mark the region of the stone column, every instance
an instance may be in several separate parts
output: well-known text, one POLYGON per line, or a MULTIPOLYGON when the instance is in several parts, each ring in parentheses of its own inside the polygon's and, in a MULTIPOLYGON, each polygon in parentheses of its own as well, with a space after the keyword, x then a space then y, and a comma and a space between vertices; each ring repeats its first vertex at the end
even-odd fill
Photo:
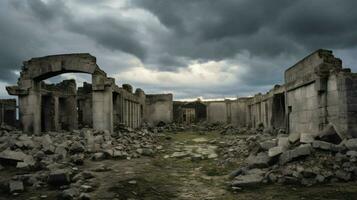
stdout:
POLYGON ((66 98, 66 111, 68 128, 70 131, 76 129, 78 129, 78 120, 77 103, 76 96, 71 96, 66 98))
POLYGON ((19 112, 21 126, 24 132, 29 133, 40 133, 41 131, 41 100, 40 87, 40 83, 32 81, 31 80, 32 87, 28 89, 28 94, 24 95, 19 95, 19 108, 20 114, 19 112))
POLYGON ((107 130, 113 133, 113 91, 112 87, 114 84, 114 79, 108 78, 100 72, 95 72, 92 77, 93 89, 92 97, 93 101, 93 128, 100 130, 107 130))

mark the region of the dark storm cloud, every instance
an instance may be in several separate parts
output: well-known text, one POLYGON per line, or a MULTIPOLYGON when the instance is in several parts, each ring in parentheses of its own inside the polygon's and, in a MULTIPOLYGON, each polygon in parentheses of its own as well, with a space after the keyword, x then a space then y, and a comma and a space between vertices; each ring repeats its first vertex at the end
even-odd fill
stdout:
POLYGON ((202 0, 184 1, 150 0, 134 0, 136 5, 148 10, 156 15, 164 25, 176 32, 178 39, 183 39, 184 45, 192 48, 182 51, 179 44, 177 52, 186 56, 199 57, 212 59, 214 57, 221 59, 243 50, 247 50, 255 55, 270 56, 274 56, 283 53, 293 53, 300 52, 302 48, 307 51, 313 49, 324 47, 329 48, 347 48, 355 46, 357 42, 356 36, 357 30, 357 13, 353 11, 357 7, 357 2, 353 0, 338 1, 328 0, 318 0, 314 1, 302 0, 293 1, 289 0, 266 1, 264 0, 246 0, 206 1, 202 0), (199 55, 194 47, 200 48, 202 53, 199 55), (215 48, 215 55, 211 52, 215 48))
POLYGON ((195 59, 220 60, 233 58, 237 53, 248 52, 249 59, 243 59, 244 64, 249 67, 250 72, 241 77, 247 85, 263 85, 281 82, 283 70, 292 65, 298 60, 315 50, 321 48, 336 49, 349 49, 357 46, 357 12, 353 11, 357 7, 357 2, 353 0, 338 1, 328 0, 318 0, 314 1, 302 0, 293 1, 289 0, 266 1, 262 0, 243 0, 209 1, 195 0, 183 3, 183 1, 149 0, 134 0, 136 6, 144 8, 156 15, 165 26, 174 32, 175 36, 163 44, 169 44, 167 48, 171 55, 179 55, 195 59))
MULTIPOLYGON (((124 0, 120 1, 108 0, 1 0, 0 8, 0 81, 15 82, 15 76, 13 71, 21 66, 21 61, 31 57, 60 52, 65 53, 76 51, 96 52, 98 56, 105 57, 99 52, 112 52, 112 54, 127 54, 119 58, 127 59, 113 64, 123 68, 126 63, 133 63, 132 57, 138 58, 146 68, 152 68, 159 71, 178 72, 193 62, 226 61, 232 65, 243 66, 248 72, 236 75, 241 85, 233 84, 224 88, 214 87, 201 90, 180 88, 182 96, 204 93, 211 96, 245 93, 268 87, 283 80, 283 71, 304 56, 319 48, 325 48, 336 50, 350 63, 356 60, 351 58, 357 47, 357 11, 357 0, 316 0, 312 1, 304 0, 226 0, 222 1, 212 0, 124 0), (123 3, 123 7, 111 5, 123 3)), ((176 90, 162 86, 149 86, 154 90, 176 90)), ((119 73, 112 68, 108 73, 119 73)))
POLYGON ((146 53, 146 48, 140 43, 141 39, 137 38, 135 34, 137 30, 134 25, 135 22, 131 21, 127 21, 119 19, 115 19, 108 17, 99 18, 90 20, 78 21, 73 21, 67 25, 68 30, 82 35, 85 35, 94 40, 99 44, 103 46, 112 50, 120 50, 134 55, 141 59, 145 59, 146 53))

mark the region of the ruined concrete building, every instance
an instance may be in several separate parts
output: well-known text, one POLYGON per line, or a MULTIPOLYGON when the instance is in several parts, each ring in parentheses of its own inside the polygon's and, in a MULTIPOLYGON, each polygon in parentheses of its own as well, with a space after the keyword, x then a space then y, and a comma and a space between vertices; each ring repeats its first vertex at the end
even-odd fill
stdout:
MULTIPOLYGON (((26 132, 36 133, 46 131, 71 130, 86 126, 101 130, 107 130, 111 132, 117 125, 122 124, 135 128, 141 125, 144 118, 150 119, 156 116, 155 112, 146 112, 146 96, 143 90, 137 88, 134 93, 132 86, 125 84, 120 87, 115 84, 115 79, 106 76, 108 75, 96 65, 96 58, 88 54, 68 54, 64 55, 58 55, 35 58, 25 62, 17 85, 6 88, 10 95, 17 95, 19 100, 19 108, 20 126, 26 132), (43 80, 65 73, 74 73, 84 73, 92 75, 92 84, 85 83, 82 87, 77 88, 76 84, 74 80, 66 80, 58 84, 46 84, 43 80)), ((167 100, 171 105, 166 103, 159 106, 167 106, 166 110, 172 110, 172 97, 171 93, 167 95, 162 94, 158 101, 162 102, 167 100)), ((148 108, 155 104, 155 100, 149 95, 150 102, 148 108)), ((166 117, 171 120, 169 112, 166 117)))
POLYGON ((357 137, 357 75, 353 73, 347 68, 342 68, 342 63, 340 59, 333 56, 332 51, 320 49, 309 55, 285 71, 285 84, 277 85, 266 94, 258 94, 253 97, 238 98, 233 100, 202 102, 186 102, 172 101, 173 97, 171 94, 146 95, 143 90, 138 89, 134 92, 130 85, 125 84, 120 87, 116 85, 114 79, 109 77, 96 65, 96 58, 88 54, 75 54, 48 56, 39 58, 34 58, 25 62, 17 86, 7 87, 9 94, 19 96, 19 108, 20 124, 24 131, 35 132, 64 129, 71 130, 80 127, 92 127, 96 129, 112 131, 117 125, 122 124, 135 128, 146 122, 154 125, 160 122, 169 123, 173 121, 184 123, 195 123, 200 121, 229 123, 235 126, 255 128, 262 125, 266 128, 284 129, 291 133, 309 133, 314 134, 332 126, 343 137, 357 137), (43 80, 64 73, 76 72, 92 74, 92 84, 87 83, 77 89, 75 81, 67 80, 55 85, 44 84, 43 80))
POLYGON ((16 104, 16 99, 4 99, 0 100, 0 125, 4 125, 4 124, 12 126, 17 126, 16 115, 16 111, 17 107, 16 104))
POLYGON ((342 138, 349 137, 357 137, 357 74, 351 72, 350 68, 343 68, 341 59, 333 57, 332 51, 320 49, 306 57, 285 71, 285 82, 282 86, 277 85, 266 94, 258 94, 253 97, 241 98, 234 100, 215 101, 211 102, 205 102, 207 109, 207 122, 221 122, 230 123, 238 127, 249 127, 256 128, 262 125, 266 128, 284 128, 290 133, 308 133, 315 134, 332 125, 342 138))

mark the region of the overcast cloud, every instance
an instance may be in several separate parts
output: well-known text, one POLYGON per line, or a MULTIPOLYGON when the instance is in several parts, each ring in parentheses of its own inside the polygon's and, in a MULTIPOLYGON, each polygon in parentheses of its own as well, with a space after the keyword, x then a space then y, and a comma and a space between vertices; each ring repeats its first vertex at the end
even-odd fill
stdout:
MULTIPOLYGON (((134 0, 0 0, 0 97, 6 97, 5 85, 16 83, 18 70, 22 67, 22 61, 41 56, 65 53, 88 52, 97 57, 98 65, 111 76, 116 78, 117 84, 129 83, 136 87, 141 87, 148 93, 173 92, 176 99, 201 97, 208 98, 218 98, 251 95, 258 92, 265 92, 275 84, 282 84, 284 70, 308 54, 320 48, 332 49, 337 56, 343 59, 345 66, 357 71, 357 11, 357 1, 353 0, 277 0, 273 1, 257 0, 134 0)), ((51 80, 56 81, 66 78, 76 78, 80 83, 89 79, 88 76, 67 74, 51 80)))

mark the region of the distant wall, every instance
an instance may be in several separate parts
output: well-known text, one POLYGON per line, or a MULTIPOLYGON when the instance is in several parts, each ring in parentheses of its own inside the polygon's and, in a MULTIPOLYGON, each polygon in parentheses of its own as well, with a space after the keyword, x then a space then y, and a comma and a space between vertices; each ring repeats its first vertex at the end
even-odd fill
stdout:
POLYGON ((0 99, 0 124, 4 123, 5 124, 16 127, 15 126, 17 125, 16 114, 16 107, 17 109, 16 103, 16 99, 0 99))
POLYGON ((161 121, 165 122, 166 123, 171 123, 173 120, 173 95, 171 94, 158 94, 152 95, 154 94, 150 94, 146 95, 146 104, 145 108, 144 121, 147 122, 152 125, 155 125, 161 121))
POLYGON ((247 105, 250 98, 239 98, 235 100, 229 100, 227 99, 223 101, 219 101, 205 102, 207 106, 207 121, 210 123, 219 122, 228 123, 234 126, 242 127, 246 126, 247 122, 248 107, 247 105))
POLYGON ((222 122, 227 122, 227 106, 225 101, 214 101, 212 102, 206 102, 207 106, 207 120, 209 123, 222 122))

